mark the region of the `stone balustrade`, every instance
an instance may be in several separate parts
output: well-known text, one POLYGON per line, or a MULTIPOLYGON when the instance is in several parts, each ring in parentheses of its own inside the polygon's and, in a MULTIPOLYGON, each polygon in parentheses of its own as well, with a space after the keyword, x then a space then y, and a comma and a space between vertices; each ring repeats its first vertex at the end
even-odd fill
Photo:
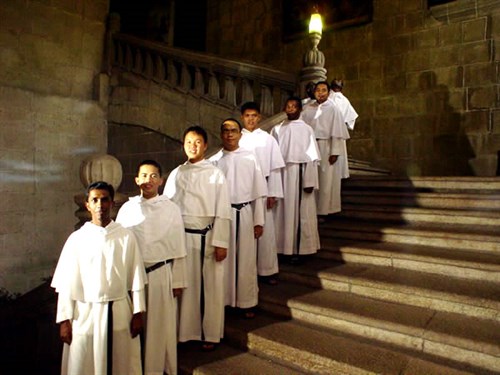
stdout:
POLYGON ((239 61, 228 60, 207 54, 194 52, 167 46, 162 43, 144 40, 133 36, 120 33, 112 33, 108 38, 108 47, 105 65, 109 74, 113 68, 135 73, 158 83, 165 84, 182 92, 209 100, 232 109, 248 101, 256 101, 261 103, 261 110, 264 116, 269 116, 281 110, 286 98, 296 92, 297 84, 297 79, 295 75, 282 72, 272 68, 239 61))

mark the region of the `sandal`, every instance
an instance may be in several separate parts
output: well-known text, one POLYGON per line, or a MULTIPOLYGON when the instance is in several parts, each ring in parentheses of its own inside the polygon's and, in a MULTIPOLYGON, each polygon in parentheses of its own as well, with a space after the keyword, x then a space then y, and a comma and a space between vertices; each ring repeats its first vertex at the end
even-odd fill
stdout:
POLYGON ((206 352, 210 352, 215 350, 217 345, 216 343, 207 342, 203 342, 201 346, 202 351, 206 352))

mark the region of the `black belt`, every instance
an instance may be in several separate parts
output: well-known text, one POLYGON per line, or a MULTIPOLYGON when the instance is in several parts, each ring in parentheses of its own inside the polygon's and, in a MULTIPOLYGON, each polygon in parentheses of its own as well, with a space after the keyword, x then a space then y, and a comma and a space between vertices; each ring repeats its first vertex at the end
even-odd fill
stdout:
POLYGON ((201 271, 201 279, 200 300, 200 305, 201 327, 201 341, 204 341, 205 339, 203 328, 203 323, 205 306, 204 289, 203 269, 204 265, 205 247, 206 234, 213 228, 213 224, 209 224, 206 228, 200 229, 195 229, 185 228, 185 232, 192 234, 197 234, 201 235, 201 247, 200 251, 201 261, 200 265, 201 271))
POLYGON ((300 253, 301 231, 301 208, 302 196, 303 182, 303 178, 302 174, 303 174, 304 163, 300 163, 299 166, 299 188, 298 217, 297 239, 297 246, 296 250, 298 256, 300 253))
POLYGON ((115 301, 109 301, 108 304, 108 311, 107 318, 108 316, 107 336, 108 334, 107 341, 107 375, 112 375, 113 371, 112 367, 113 363, 113 302, 115 301))
POLYGON ((238 285, 238 275, 239 269, 238 271, 239 251, 239 237, 240 217, 240 213, 241 209, 250 204, 252 202, 244 202, 246 203, 235 204, 231 204, 232 208, 236 209, 236 221, 235 242, 235 254, 236 252, 235 260, 235 287, 236 293, 237 295, 238 285))
POLYGON ((170 259, 162 261, 156 263, 151 266, 145 268, 146 273, 149 273, 163 266, 173 262, 173 259, 170 259))

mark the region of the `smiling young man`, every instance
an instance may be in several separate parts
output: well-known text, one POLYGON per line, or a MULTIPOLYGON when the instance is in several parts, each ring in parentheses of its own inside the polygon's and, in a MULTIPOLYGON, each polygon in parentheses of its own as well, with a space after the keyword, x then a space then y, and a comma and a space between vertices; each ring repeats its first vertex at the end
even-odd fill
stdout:
POLYGON ((252 319, 255 315, 254 308, 258 303, 257 260, 257 246, 256 239, 262 236, 265 219, 264 211, 267 194, 267 188, 265 179, 253 152, 239 147, 242 129, 240 124, 236 119, 228 118, 221 123, 220 134, 224 150, 210 159, 223 171, 228 182, 232 209, 232 220, 231 241, 225 266, 226 274, 226 290, 225 301, 226 305, 242 309, 244 317, 252 319))
POLYGON ((101 181, 91 184, 87 189, 86 209, 91 213, 92 219, 70 235, 64 246, 51 284, 58 294, 58 301, 56 322, 60 323, 60 335, 64 345, 61 372, 65 374, 108 374, 141 375, 140 344, 138 335, 142 329, 142 313, 145 309, 144 289, 146 276, 142 259, 134 236, 129 230, 111 220, 114 192, 113 186, 101 181))
POLYGON ((317 101, 307 106, 301 116, 303 120, 313 128, 320 152, 321 161, 319 167, 319 190, 317 196, 317 203, 318 215, 326 215, 341 211, 341 179, 349 177, 346 140, 350 138, 344 117, 341 111, 333 101, 328 99, 330 92, 329 84, 325 81, 321 81, 316 84, 314 94, 317 101))
POLYGON ((297 97, 292 97, 287 100, 284 109, 288 118, 273 128, 271 133, 277 141, 282 153, 283 158, 286 164, 282 171, 282 175, 285 193, 283 204, 278 207, 276 222, 277 240, 279 253, 290 257, 290 262, 295 263, 300 262, 304 256, 316 253, 320 246, 316 217, 316 205, 313 191, 318 189, 318 174, 317 165, 319 158, 319 152, 312 128, 300 119, 302 107, 301 99, 297 97))
POLYGON ((184 230, 183 221, 179 207, 167 197, 158 194, 160 188, 164 181, 160 164, 153 160, 144 160, 138 165, 135 181, 141 192, 139 196, 131 197, 121 208, 117 217, 117 222, 133 231, 137 239, 143 258, 148 279, 145 342, 145 375, 165 374, 177 375, 177 308, 176 299, 187 285, 186 256, 186 249, 184 236, 179 236, 184 230))
POLYGON ((278 145, 275 139, 267 132, 259 128, 261 118, 259 105, 254 102, 247 102, 241 106, 241 117, 243 124, 242 135, 239 143, 240 147, 253 151, 258 161, 263 174, 266 179, 268 194, 263 235, 257 240, 257 265, 259 278, 263 281, 273 285, 277 283, 278 264, 276 239, 274 227, 274 219, 277 202, 283 198, 283 190, 281 176, 281 170, 285 165, 278 145))
POLYGON ((179 309, 179 341, 184 342, 192 340, 201 341, 202 350, 213 350, 223 336, 224 324, 224 273, 223 262, 226 257, 229 244, 231 211, 228 188, 225 177, 221 170, 204 159, 208 144, 207 132, 201 126, 192 126, 185 130, 183 137, 183 147, 188 160, 172 171, 168 177, 164 193, 180 207, 185 227, 185 235, 188 252, 187 258, 188 278, 188 287, 180 298, 179 309))

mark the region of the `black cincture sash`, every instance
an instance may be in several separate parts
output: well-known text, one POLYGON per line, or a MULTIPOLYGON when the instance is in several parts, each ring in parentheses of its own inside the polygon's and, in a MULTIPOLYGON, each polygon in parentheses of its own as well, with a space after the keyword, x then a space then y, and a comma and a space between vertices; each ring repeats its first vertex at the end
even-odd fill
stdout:
POLYGON ((156 263, 151 266, 145 268, 146 273, 149 273, 163 266, 173 262, 173 259, 170 259, 162 261, 156 263))
POLYGON ((204 264, 205 250, 206 238, 206 234, 213 228, 213 224, 209 224, 208 226, 202 229, 195 229, 185 228, 185 232, 192 234, 197 234, 201 235, 201 247, 200 251, 201 261, 201 280, 200 301, 201 326, 201 340, 204 341, 203 322, 205 306, 204 289, 203 268, 204 264))

